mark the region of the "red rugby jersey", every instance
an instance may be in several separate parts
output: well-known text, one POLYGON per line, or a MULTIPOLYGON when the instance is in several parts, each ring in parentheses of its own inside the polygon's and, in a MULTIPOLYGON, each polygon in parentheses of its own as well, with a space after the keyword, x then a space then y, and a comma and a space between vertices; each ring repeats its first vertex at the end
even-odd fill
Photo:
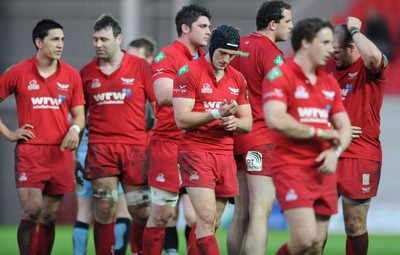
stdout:
MULTIPOLYGON (((232 100, 236 100, 239 105, 250 103, 246 98, 246 83, 242 75, 230 65, 225 69, 225 73, 221 80, 217 82, 211 65, 206 60, 204 56, 199 59, 191 62, 181 68, 174 84, 173 98, 190 98, 196 101, 192 112, 204 112, 218 109, 219 105, 226 99, 228 103, 232 100)), ((220 120, 216 120, 198 128, 187 130, 184 132, 182 138, 179 143, 178 149, 193 149, 210 152, 210 151, 223 154, 233 154, 233 132, 226 131, 223 127, 219 125, 220 120)))
MULTIPOLYGON (((279 100, 286 104, 288 113, 301 123, 318 128, 327 129, 331 116, 337 113, 345 111, 341 98, 339 87, 337 81, 324 70, 320 67, 317 71, 317 79, 316 84, 312 85, 299 66, 293 60, 288 60, 287 63, 280 67, 276 67, 269 72, 266 79, 263 82, 263 103, 272 100, 279 100)), ((272 138, 273 142, 276 146, 272 153, 272 167, 277 168, 286 165, 290 165, 310 167, 315 167, 321 164, 315 162, 316 157, 324 150, 330 147, 330 143, 318 138, 310 139, 296 139, 287 137, 277 132, 272 132, 272 138)))
POLYGON ((89 112, 88 110, 89 143, 113 143, 143 145, 147 145, 146 122, 146 99, 153 103, 155 98, 149 66, 145 60, 124 52, 124 57, 119 68, 109 75, 103 73, 98 66, 98 57, 81 69, 81 73, 85 96, 88 101, 89 112))
POLYGON ((377 161, 382 162, 382 153, 381 144, 379 139, 380 133, 380 112, 383 100, 384 90, 386 79, 386 63, 383 56, 380 66, 375 70, 370 70, 365 67, 361 57, 345 70, 338 70, 333 59, 327 64, 327 71, 337 79, 340 85, 343 102, 348 112, 352 125, 361 127, 362 133, 359 138, 353 139, 349 147, 341 156, 347 158, 357 158, 377 161))
MULTIPOLYGON (((172 44, 162 49, 160 53, 155 57, 151 65, 152 72, 154 81, 160 78, 167 78, 174 79, 176 76, 179 69, 193 59, 193 57, 189 49, 184 44, 177 40, 175 40, 172 44)), ((156 102, 156 113, 155 117, 157 120, 157 125, 153 130, 152 139, 156 140, 165 139, 179 140, 181 136, 181 132, 176 125, 172 106, 161 106, 156 102)), ((199 48, 199 55, 204 55, 203 51, 199 48)))
POLYGON ((247 81, 247 86, 250 102, 252 108, 253 124, 252 131, 248 134, 239 134, 235 139, 235 154, 240 154, 245 152, 251 148, 258 145, 271 143, 271 130, 267 128, 264 117, 262 106, 262 83, 265 76, 273 67, 282 65, 284 62, 284 53, 277 47, 275 43, 266 36, 258 32, 254 32, 248 36, 241 38, 240 46, 240 50, 249 54, 247 57, 235 57, 232 62, 231 65, 243 74, 247 81))
POLYGON ((19 124, 20 127, 25 124, 30 124, 35 127, 31 131, 35 134, 35 138, 26 142, 18 141, 22 143, 45 145, 60 145, 70 126, 70 123, 68 118, 71 108, 81 105, 85 103, 82 91, 82 83, 78 71, 64 62, 59 60, 56 72, 47 78, 43 78, 39 73, 36 56, 21 62, 9 68, 0 78, 0 98, 4 100, 9 95, 14 93, 16 100, 19 124))

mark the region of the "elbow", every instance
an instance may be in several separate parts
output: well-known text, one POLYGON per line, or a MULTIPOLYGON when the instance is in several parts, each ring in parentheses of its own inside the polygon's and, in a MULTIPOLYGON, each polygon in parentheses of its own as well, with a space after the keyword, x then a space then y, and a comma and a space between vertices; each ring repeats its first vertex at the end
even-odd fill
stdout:
POLYGON ((178 129, 183 131, 188 129, 189 128, 187 124, 185 122, 180 120, 181 119, 175 118, 176 126, 177 124, 178 129))
POLYGON ((166 98, 160 98, 158 99, 157 100, 158 104, 161 106, 170 106, 172 105, 172 101, 170 99, 166 98))
POLYGON ((281 124, 281 121, 278 120, 278 118, 274 118, 270 116, 265 118, 266 124, 269 129, 276 131, 282 131, 283 127, 281 124))

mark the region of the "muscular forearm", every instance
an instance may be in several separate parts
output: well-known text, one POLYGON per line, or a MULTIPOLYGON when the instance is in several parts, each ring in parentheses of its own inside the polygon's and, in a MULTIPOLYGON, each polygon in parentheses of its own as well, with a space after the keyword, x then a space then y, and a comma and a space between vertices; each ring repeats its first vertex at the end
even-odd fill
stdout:
POLYGON ((251 115, 249 116, 242 117, 237 119, 237 125, 236 132, 243 134, 249 133, 252 129, 252 117, 251 115))
POLYGON ((275 130, 284 135, 288 137, 300 139, 306 139, 311 138, 316 131, 311 129, 313 128, 309 125, 305 125, 299 122, 294 118, 290 115, 286 113, 284 113, 277 116, 274 118, 275 117, 271 117, 267 118, 267 124, 271 129, 275 130))
POLYGON ((184 130, 197 128, 204 125, 209 123, 215 120, 213 116, 210 111, 206 112, 188 112, 179 116, 175 116, 176 123, 179 129, 184 130))
POLYGON ((355 44, 360 54, 360 55, 364 62, 366 67, 370 69, 374 69, 378 68, 381 62, 382 54, 381 52, 373 42, 369 40, 366 36, 361 33, 356 33, 352 37, 355 44))

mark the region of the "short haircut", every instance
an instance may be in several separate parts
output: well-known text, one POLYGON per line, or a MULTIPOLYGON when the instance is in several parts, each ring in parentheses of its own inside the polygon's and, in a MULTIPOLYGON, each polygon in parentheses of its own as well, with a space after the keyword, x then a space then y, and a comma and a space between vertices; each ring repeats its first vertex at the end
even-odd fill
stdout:
POLYGON ((262 4, 257 12, 256 21, 257 30, 261 30, 265 28, 266 28, 271 21, 275 21, 278 24, 283 17, 283 11, 287 9, 287 10, 291 10, 291 5, 282 1, 278 0, 279 1, 267 1, 262 4))
POLYGON ((319 18, 309 18, 301 20, 296 24, 296 25, 292 31, 291 43, 293 48, 294 52, 296 52, 300 49, 303 38, 309 42, 312 42, 316 35, 321 29, 326 28, 330 28, 333 32, 333 27, 331 23, 328 21, 324 21, 319 18))
POLYGON ((349 46, 349 44, 353 42, 353 40, 349 32, 348 33, 347 25, 345 24, 340 24, 336 26, 335 25, 334 33, 336 38, 337 38, 339 45, 341 48, 349 46))
POLYGON ((150 57, 150 56, 154 55, 155 51, 156 43, 153 39, 145 36, 138 38, 130 42, 129 47, 142 48, 144 48, 144 53, 146 58, 150 57))
POLYGON ((94 25, 94 32, 101 31, 99 30, 106 29, 110 29, 111 27, 113 34, 113 36, 116 37, 121 34, 122 30, 120 25, 118 21, 115 19, 109 14, 102 14, 96 21, 94 25))
POLYGON ((49 30, 55 29, 59 29, 63 30, 63 27, 58 23, 53 20, 49 19, 43 19, 37 23, 32 32, 32 39, 36 49, 38 49, 35 42, 36 38, 38 38, 41 40, 43 40, 48 34, 49 30))
POLYGON ((177 14, 175 18, 175 22, 178 36, 181 36, 182 32, 182 25, 185 24, 191 27, 192 24, 197 21, 197 20, 200 16, 204 16, 208 18, 209 19, 211 19, 211 15, 208 9, 207 9, 196 4, 190 4, 192 5, 183 6, 182 8, 177 14))

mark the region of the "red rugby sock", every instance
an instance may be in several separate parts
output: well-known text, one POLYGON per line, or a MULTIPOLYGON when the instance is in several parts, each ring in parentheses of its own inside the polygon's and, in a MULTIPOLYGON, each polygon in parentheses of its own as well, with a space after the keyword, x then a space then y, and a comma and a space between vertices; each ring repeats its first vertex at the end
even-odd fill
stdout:
POLYGON ((54 224, 48 225, 43 224, 39 224, 39 226, 37 234, 37 253, 43 255, 50 255, 54 243, 55 235, 55 226, 54 224))
POLYGON ((214 235, 209 235, 211 236, 207 236, 197 239, 196 244, 200 255, 218 255, 220 254, 218 246, 217 241, 214 235))
POLYGON ((350 237, 352 236, 347 236, 346 243, 346 254, 349 255, 366 255, 368 251, 368 245, 369 241, 368 232, 367 232, 359 236, 350 237))
POLYGON ((276 255, 291 255, 291 253, 290 253, 288 248, 287 243, 286 243, 282 245, 277 252, 276 255))
POLYGON ((146 226, 144 230, 143 239, 143 254, 162 254, 164 242, 165 234, 165 227, 148 227, 146 226))
POLYGON ((17 237, 20 254, 23 255, 36 254, 36 242, 37 224, 35 221, 27 220, 23 220, 23 218, 20 222, 18 229, 17 237))
POLYGON ((102 254, 106 255, 115 253, 114 252, 115 240, 114 227, 115 223, 106 224, 102 224, 98 222, 95 219, 94 228, 94 237, 96 254, 102 254))

